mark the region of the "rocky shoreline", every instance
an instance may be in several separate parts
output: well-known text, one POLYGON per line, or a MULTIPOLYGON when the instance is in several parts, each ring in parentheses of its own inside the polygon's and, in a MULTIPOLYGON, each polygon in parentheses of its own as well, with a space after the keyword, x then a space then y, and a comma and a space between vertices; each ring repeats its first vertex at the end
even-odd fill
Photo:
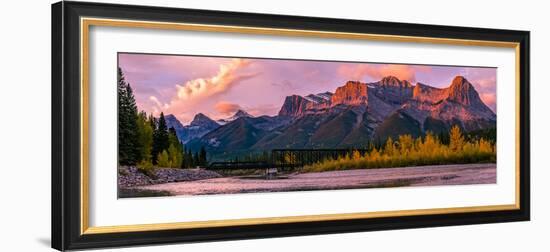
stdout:
POLYGON ((193 169, 165 168, 153 168, 150 172, 144 173, 134 166, 127 167, 118 167, 118 188, 130 188, 139 186, 168 183, 173 182, 194 181, 198 180, 223 177, 216 172, 199 168, 193 169))

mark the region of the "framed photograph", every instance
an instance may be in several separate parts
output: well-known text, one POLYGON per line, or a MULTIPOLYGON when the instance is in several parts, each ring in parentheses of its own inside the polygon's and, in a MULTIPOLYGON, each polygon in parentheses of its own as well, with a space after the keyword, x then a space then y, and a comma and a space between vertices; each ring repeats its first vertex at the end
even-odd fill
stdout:
POLYGON ((529 123, 529 31, 520 31, 213 11, 64 1, 52 5, 52 248, 63 250, 164 243, 273 237, 503 222, 529 220, 529 123))

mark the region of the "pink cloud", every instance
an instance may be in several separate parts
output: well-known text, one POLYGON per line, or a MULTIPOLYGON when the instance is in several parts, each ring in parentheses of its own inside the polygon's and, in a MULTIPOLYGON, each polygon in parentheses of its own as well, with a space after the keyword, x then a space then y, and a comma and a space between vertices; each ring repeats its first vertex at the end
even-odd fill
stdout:
POLYGON ((279 111, 280 107, 279 105, 267 104, 261 104, 251 107, 245 106, 247 107, 242 107, 241 105, 234 103, 224 101, 220 101, 214 105, 214 108, 218 114, 216 115, 211 115, 215 118, 224 118, 232 115, 239 110, 243 110, 250 114, 254 116, 258 116, 275 114, 279 111))
POLYGON ((495 111, 496 111, 496 95, 493 93, 480 93, 480 97, 481 99, 484 103, 495 111))
POLYGON ((493 76, 485 78, 477 79, 472 80, 482 89, 494 89, 496 85, 496 76, 493 75, 493 76))
POLYGON ((262 104, 252 107, 248 107, 244 109, 250 114, 254 116, 270 115, 277 114, 280 109, 280 105, 270 104, 262 104))
POLYGON ((338 69, 338 73, 343 76, 353 80, 358 80, 362 81, 367 77, 374 80, 379 80, 387 76, 391 75, 396 77, 402 80, 407 80, 411 82, 416 82, 416 74, 418 71, 427 72, 431 71, 431 68, 427 66, 407 65, 385 64, 357 64, 351 65, 345 64, 347 65, 341 65, 338 69))
POLYGON ((159 99, 155 96, 150 96, 149 99, 151 101, 155 104, 157 108, 165 108, 169 105, 165 104, 162 104, 159 99))
POLYGON ((234 59, 228 64, 224 64, 220 65, 218 73, 216 75, 209 78, 199 78, 191 80, 182 85, 176 85, 177 91, 177 99, 182 100, 188 100, 196 98, 202 98, 227 92, 232 86, 237 84, 241 81, 254 77, 256 74, 239 74, 238 71, 246 67, 250 64, 250 60, 240 59, 234 59))
POLYGON ((231 115, 238 111, 242 107, 239 105, 234 103, 224 102, 226 101, 221 101, 217 103, 216 103, 214 107, 218 113, 219 113, 226 116, 231 115))

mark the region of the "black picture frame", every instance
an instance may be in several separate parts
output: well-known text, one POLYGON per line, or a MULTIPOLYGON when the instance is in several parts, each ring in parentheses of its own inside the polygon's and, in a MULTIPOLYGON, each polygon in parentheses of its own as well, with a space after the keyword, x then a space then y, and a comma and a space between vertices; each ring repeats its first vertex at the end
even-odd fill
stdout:
POLYGON ((530 220, 530 146, 529 43, 530 35, 528 31, 522 31, 416 24, 276 15, 173 8, 64 1, 52 5, 52 177, 52 217, 52 247, 59 250, 65 250, 166 243, 243 239, 383 230, 519 221, 530 220), (81 161, 81 147, 80 72, 80 17, 94 17, 167 22, 174 22, 290 29, 424 37, 514 42, 519 44, 519 80, 521 84, 519 90, 519 209, 477 212, 435 214, 342 220, 316 221, 185 229, 107 233, 101 234, 81 234, 81 172, 79 168, 81 161))

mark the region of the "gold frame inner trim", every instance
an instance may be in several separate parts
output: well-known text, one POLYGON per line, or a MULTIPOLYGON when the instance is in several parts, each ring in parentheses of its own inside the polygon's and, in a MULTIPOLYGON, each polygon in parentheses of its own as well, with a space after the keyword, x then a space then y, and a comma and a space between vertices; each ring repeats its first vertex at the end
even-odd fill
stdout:
POLYGON ((269 28, 241 26, 212 25, 188 23, 178 23, 112 19, 90 18, 84 17, 80 19, 81 57, 81 179, 81 203, 81 227, 80 231, 81 235, 126 232, 151 231, 247 225, 276 224, 298 222, 302 222, 361 219, 387 217, 443 214, 513 210, 520 209, 520 179, 519 140, 520 136, 519 109, 519 89, 520 85, 519 70, 519 62, 520 56, 519 43, 513 42, 474 40, 391 35, 304 30, 269 28), (331 39, 349 39, 392 42, 423 43, 469 46, 478 46, 515 48, 516 64, 516 163, 516 175, 515 204, 465 207, 442 208, 352 213, 312 215, 238 219, 200 221, 112 226, 102 226, 90 227, 89 222, 89 71, 89 30, 91 26, 121 27, 155 29, 234 33, 245 34, 324 38, 331 39))

